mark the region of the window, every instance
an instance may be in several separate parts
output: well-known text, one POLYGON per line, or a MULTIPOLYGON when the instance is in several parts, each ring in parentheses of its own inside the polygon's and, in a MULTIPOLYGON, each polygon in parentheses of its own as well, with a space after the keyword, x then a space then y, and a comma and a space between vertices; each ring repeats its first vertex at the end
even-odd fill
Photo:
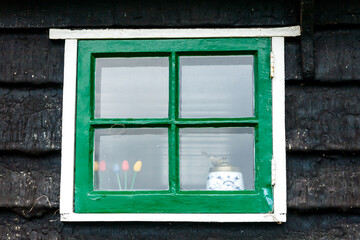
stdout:
POLYGON ((283 37, 212 38, 200 37, 195 38, 149 39, 132 35, 131 39, 88 39, 80 37, 76 40, 67 40, 65 48, 64 112, 61 196, 60 206, 63 220, 99 220, 162 221, 286 221, 286 188, 285 178, 283 51, 283 37), (271 55, 274 50, 279 58, 278 66, 272 64, 271 55), (279 69, 279 76, 270 78, 274 67, 279 69), (74 111, 66 112, 66 106, 71 106, 74 111))

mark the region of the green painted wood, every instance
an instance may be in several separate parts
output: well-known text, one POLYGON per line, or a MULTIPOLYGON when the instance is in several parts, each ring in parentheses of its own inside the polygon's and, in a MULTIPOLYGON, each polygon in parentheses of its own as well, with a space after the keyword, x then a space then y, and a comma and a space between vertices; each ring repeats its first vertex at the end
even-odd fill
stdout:
POLYGON ((250 38, 230 39, 179 39, 157 40, 79 40, 77 92, 75 176, 75 212, 94 213, 100 212, 113 213, 129 213, 133 212, 156 213, 267 213, 272 211, 271 161, 272 157, 272 124, 270 62, 271 38, 250 38), (242 191, 180 191, 179 160, 179 129, 188 127, 255 127, 255 189, 242 191), (179 56, 186 55, 242 55, 240 54, 254 55, 255 91, 255 116, 250 118, 229 118, 179 119, 179 56), (93 191, 93 133, 95 128, 125 128, 160 127, 168 128, 169 158, 169 191, 93 191), (94 119, 94 67, 95 59, 99 57, 125 57, 141 56, 169 56, 169 118, 163 119, 94 119))

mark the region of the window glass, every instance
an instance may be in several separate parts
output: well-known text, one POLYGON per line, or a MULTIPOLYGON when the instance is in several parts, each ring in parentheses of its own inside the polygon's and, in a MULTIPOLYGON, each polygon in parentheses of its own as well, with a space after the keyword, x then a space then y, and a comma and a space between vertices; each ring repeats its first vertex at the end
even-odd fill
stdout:
POLYGON ((254 116, 254 81, 253 56, 248 55, 244 56, 180 56, 180 117, 185 118, 231 118, 250 117, 254 116))
POLYGON ((133 57, 129 58, 96 58, 95 83, 95 118, 164 118, 168 116, 169 82, 169 59, 166 57, 133 57))
POLYGON ((182 190, 235 190, 254 189, 254 164, 255 160, 254 151, 254 129, 249 127, 245 128, 188 128, 180 129, 180 178, 182 190))
POLYGON ((93 169, 94 167, 94 190, 112 190, 116 191, 137 190, 168 190, 168 129, 156 128, 113 128, 111 129, 95 129, 95 147, 93 169))

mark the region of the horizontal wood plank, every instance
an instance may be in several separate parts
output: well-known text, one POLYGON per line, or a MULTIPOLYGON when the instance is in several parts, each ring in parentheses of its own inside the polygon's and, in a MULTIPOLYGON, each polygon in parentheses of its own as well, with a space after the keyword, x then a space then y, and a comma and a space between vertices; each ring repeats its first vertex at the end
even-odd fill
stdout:
POLYGON ((291 1, 281 0, 270 1, 262 0, 261 2, 248 0, 244 1, 223 1, 219 0, 213 1, 194 1, 186 0, 181 3, 163 0, 151 1, 142 0, 110 1, 81 0, 77 1, 66 1, 54 3, 47 1, 42 1, 34 3, 33 1, 25 1, 21 4, 11 1, 7 1, 0 10, 0 28, 65 28, 112 27, 136 28, 141 27, 145 28, 152 27, 187 27, 210 27, 269 26, 286 26, 299 24, 299 3, 291 1))
POLYGON ((5 212, 0 215, 0 239, 17 239, 21 238, 36 239, 90 239, 102 239, 110 237, 121 239, 233 239, 280 239, 289 240, 318 239, 358 239, 360 232, 360 216, 356 214, 330 213, 316 214, 301 214, 293 212, 288 214, 288 222, 280 225, 273 223, 196 223, 102 223, 63 223, 59 221, 59 214, 55 212, 51 212, 41 218, 25 219, 10 213, 5 212))
POLYGON ((336 30, 320 31, 315 34, 315 48, 316 52, 315 57, 316 69, 315 74, 315 78, 324 81, 334 81, 332 82, 345 81, 360 80, 360 29, 354 29, 350 30, 336 30))
POLYGON ((57 150, 61 149, 61 126, 62 90, 53 88, 44 88, 32 89, 26 88, 22 89, 0 88, 0 146, 0 150, 13 151, 13 150, 27 152, 34 154, 57 150))
MULTIPOLYGON (((14 33, 10 32, 0 35, 0 76, 0 82, 9 83, 53 84, 62 84, 63 80, 64 42, 61 40, 49 40, 46 32, 30 32, 28 33, 14 33)), ((315 59, 315 80, 323 82, 336 82, 360 80, 360 51, 357 50, 360 43, 360 30, 333 30, 329 31, 320 31, 316 33, 315 46, 316 50, 315 59)), ((298 38, 288 38, 285 45, 286 69, 286 80, 303 80, 303 76, 301 64, 301 55, 300 42, 298 38)))
POLYGON ((0 157, 0 207, 11 209, 26 217, 39 216, 41 215, 49 209, 59 207, 60 164, 60 153, 56 153, 44 156, 29 156, 13 153, 2 153, 0 157))
MULTIPOLYGON (((352 211, 350 210, 360 208, 360 201, 358 197, 360 193, 357 187, 360 183, 360 154, 345 154, 347 155, 322 153, 316 154, 310 154, 288 153, 287 158, 287 200, 288 208, 298 211, 308 211, 316 209, 334 209, 352 211)), ((42 156, 35 156, 11 153, 3 153, 0 158, 0 208, 6 208, 11 209, 26 217, 38 216, 53 208, 58 208, 59 204, 60 162, 60 152, 42 156)))
POLYGON ((354 208, 360 208, 360 198, 359 200, 360 191, 359 187, 360 183, 360 156, 358 153, 338 154, 329 154, 325 152, 324 153, 310 154, 288 153, 287 158, 287 178, 288 208, 305 211, 318 210, 330 208, 346 210, 350 210, 354 208))
POLYGON ((321 85, 317 86, 309 86, 300 84, 298 85, 288 85, 286 88, 286 111, 285 116, 286 126, 287 148, 290 151, 324 151, 328 150, 347 151, 360 151, 360 87, 355 85, 349 85, 341 86, 337 85, 325 86, 321 85))
POLYGON ((339 25, 339 27, 344 26, 342 25, 347 25, 351 26, 360 25, 360 2, 356 0, 345 0, 341 1, 335 0, 315 0, 315 8, 316 24, 321 27, 335 25, 339 25))
POLYGON ((11 31, 0 35, 0 82, 7 83, 20 83, 43 84, 50 83, 61 84, 63 80, 63 69, 64 41, 53 41, 49 40, 48 35, 45 31, 41 32, 15 33, 11 31))
MULTIPOLYGON (((335 150, 346 151, 360 151, 360 102, 359 87, 355 85, 348 85, 344 86, 332 85, 328 86, 324 85, 314 86, 288 84, 286 88, 286 125, 287 147, 289 151, 331 151, 335 150)), ((22 89, 0 88, 0 119, 1 123, 0 128, 0 150, 13 150, 34 153, 39 153, 61 149, 61 112, 62 90, 57 88, 22 89)))

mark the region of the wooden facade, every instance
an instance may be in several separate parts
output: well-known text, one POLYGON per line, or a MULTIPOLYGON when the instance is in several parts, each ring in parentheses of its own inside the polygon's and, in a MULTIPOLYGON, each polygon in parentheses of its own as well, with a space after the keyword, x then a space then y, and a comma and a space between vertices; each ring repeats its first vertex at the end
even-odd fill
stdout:
POLYGON ((321 239, 360 239, 360 233, 360 84, 360 2, 347 0, 341 1, 310 0, 292 1, 279 0, 271 1, 186 1, 178 2, 158 0, 154 1, 64 1, 60 2, 40 1, 6 1, 0 7, 0 186, 0 239, 136 239, 321 239), (285 57, 286 61, 286 113, 288 208, 288 221, 280 225, 273 223, 99 223, 63 223, 59 221, 59 200, 62 93, 64 50, 64 40, 49 40, 48 33, 49 28, 125 28, 276 27, 298 25, 302 26, 302 37, 286 39, 285 57))

